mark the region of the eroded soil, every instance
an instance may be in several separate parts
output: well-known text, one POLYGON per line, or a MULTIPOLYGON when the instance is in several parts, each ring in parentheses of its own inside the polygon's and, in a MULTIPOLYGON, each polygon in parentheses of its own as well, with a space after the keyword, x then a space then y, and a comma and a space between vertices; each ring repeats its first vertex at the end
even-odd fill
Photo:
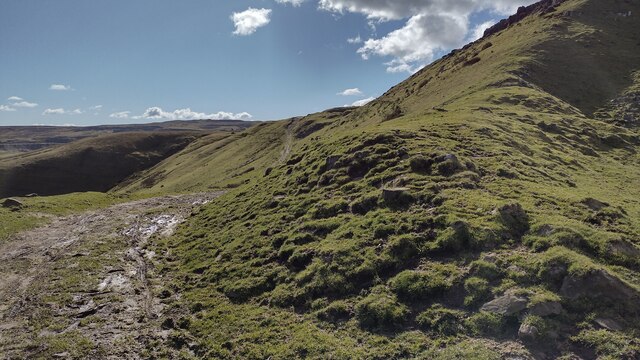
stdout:
POLYGON ((171 235, 176 227, 189 216, 194 209, 217 197, 221 193, 202 193, 149 199, 120 204, 105 209, 55 219, 45 226, 16 235, 9 241, 0 245, 0 359, 37 358, 79 358, 134 359, 162 355, 170 331, 162 330, 161 317, 167 309, 163 302, 163 278, 155 270, 153 260, 156 254, 146 249, 156 238, 171 235))

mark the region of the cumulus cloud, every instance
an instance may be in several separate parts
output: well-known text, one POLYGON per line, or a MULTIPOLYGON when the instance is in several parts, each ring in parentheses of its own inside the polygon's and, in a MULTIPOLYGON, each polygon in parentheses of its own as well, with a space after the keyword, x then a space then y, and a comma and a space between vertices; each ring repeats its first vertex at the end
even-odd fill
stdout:
POLYGON ((20 101, 18 102, 14 102, 10 104, 15 107, 29 108, 33 108, 39 106, 37 105, 39 104, 26 101, 20 101))
POLYGON ((358 88, 350 88, 338 93, 338 95, 347 96, 358 96, 363 94, 361 90, 358 88))
POLYGON ((221 120, 252 120, 252 115, 246 112, 237 113, 227 112, 210 113, 210 114, 192 111, 190 108, 178 109, 168 112, 159 107, 149 107, 142 115, 132 117, 135 119, 154 119, 177 120, 198 120, 202 119, 221 120))
POLYGON ((385 57, 394 57, 387 65, 388 72, 413 71, 431 61, 439 50, 456 46, 467 35, 467 21, 463 16, 447 15, 437 15, 425 14, 411 17, 405 26, 388 34, 384 37, 377 39, 368 39, 358 51, 365 60, 374 55, 385 57))
POLYGON ((277 3, 284 4, 290 4, 297 7, 298 6, 299 6, 306 0, 276 0, 277 3))
POLYGON ((59 91, 68 91, 72 90, 71 86, 67 85, 59 84, 51 84, 49 88, 50 90, 59 91))
POLYGON ((255 33, 258 28, 265 26, 270 23, 270 17, 272 10, 263 8, 261 9, 249 8, 242 12, 232 14, 231 17, 235 27, 234 35, 245 36, 255 33))
POLYGON ((378 22, 407 19, 405 25, 383 37, 367 39, 357 52, 365 59, 375 56, 391 59, 386 63, 388 72, 415 72, 421 67, 433 61, 439 52, 463 45, 466 41, 478 39, 489 25, 489 21, 471 29, 470 21, 471 15, 483 11, 488 11, 500 15, 512 14, 519 6, 533 4, 536 0, 396 0, 319 0, 319 8, 330 12, 341 13, 349 12, 362 14, 368 18, 373 27, 378 22))
POLYGON ((369 103, 374 100, 375 100, 375 97, 370 97, 368 98, 356 101, 349 106, 354 106, 358 107, 363 106, 369 103))
POLYGON ((112 118, 121 119, 125 119, 129 118, 131 112, 129 111, 121 111, 123 112, 118 112, 110 114, 109 117, 112 118))
POLYGON ((47 108, 49 109, 45 109, 42 115, 78 115, 83 113, 83 111, 79 109, 70 110, 66 110, 62 108, 47 108))
POLYGON ((16 111, 16 109, 9 106, 4 105, 0 105, 0 112, 11 112, 16 111))
POLYGON ((19 101, 23 101, 24 99, 20 97, 14 96, 12 96, 6 99, 11 102, 19 101))

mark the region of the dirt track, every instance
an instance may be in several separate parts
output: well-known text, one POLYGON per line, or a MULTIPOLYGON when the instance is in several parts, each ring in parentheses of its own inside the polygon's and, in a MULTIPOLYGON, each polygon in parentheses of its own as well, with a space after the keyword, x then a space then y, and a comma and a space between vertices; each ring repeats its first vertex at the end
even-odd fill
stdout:
POLYGON ((73 350, 54 353, 53 342, 78 341, 73 336, 80 334, 93 348, 91 358, 144 358, 143 352, 149 343, 162 343, 169 334, 161 329, 160 319, 165 309, 158 295, 163 287, 162 277, 155 273, 153 265, 154 253, 146 249, 149 242, 156 238, 172 234, 176 226, 188 216, 193 209, 220 195, 220 193, 204 193, 190 195, 155 198, 121 204, 97 211, 55 219, 48 225, 19 234, 0 246, 0 359, 40 357, 74 358, 73 350))

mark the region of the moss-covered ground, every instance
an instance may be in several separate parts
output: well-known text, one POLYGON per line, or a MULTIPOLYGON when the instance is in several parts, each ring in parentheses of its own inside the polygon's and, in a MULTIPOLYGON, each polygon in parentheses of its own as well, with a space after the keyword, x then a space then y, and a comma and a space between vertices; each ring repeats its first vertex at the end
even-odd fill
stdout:
MULTIPOLYGON (((183 358, 289 359, 293 358, 372 359, 420 358, 427 359, 574 358, 633 359, 640 357, 640 275, 640 165, 638 128, 622 122, 606 102, 637 89, 640 52, 638 18, 617 16, 622 9, 640 15, 640 5, 625 1, 569 0, 548 11, 539 11, 501 32, 482 39, 431 64, 365 107, 336 109, 295 119, 263 124, 223 139, 203 138, 116 189, 114 193, 133 197, 223 189, 226 193, 194 213, 173 237, 157 239, 153 246, 158 274, 163 276, 171 335, 168 345, 183 358)), ((7 233, 30 222, 8 218, 7 233)))
POLYGON ((578 355, 588 358, 637 358, 640 233, 640 165, 637 128, 617 127, 613 118, 594 120, 590 114, 633 86, 639 48, 626 49, 613 69, 597 65, 618 55, 608 36, 615 30, 618 44, 626 47, 640 36, 636 21, 609 14, 621 6, 635 11, 638 5, 616 1, 567 1, 551 12, 532 15, 513 27, 470 45, 429 66, 364 108, 335 110, 298 119, 261 125, 232 141, 184 153, 161 164, 163 179, 148 187, 137 185, 123 190, 148 192, 183 191, 205 188, 227 188, 229 192, 193 216, 176 235, 160 244, 157 253, 166 254, 163 271, 171 276, 176 308, 183 309, 183 327, 175 331, 186 340, 176 345, 197 358, 495 358, 514 353, 545 358, 578 355), (527 304, 523 309, 504 314, 480 310, 485 302, 513 293, 527 304), (564 50, 584 57, 595 56, 595 72, 579 65, 573 72, 564 72, 568 64, 556 61, 564 50), (609 52, 595 55, 579 45, 593 40, 609 52), (559 304, 562 310, 541 312, 539 305, 559 304), (591 94, 588 89, 605 85, 606 91, 591 94), (534 336, 522 335, 533 326, 534 336), (187 167, 196 158, 198 169, 187 167), (603 326, 603 318, 616 324, 603 326))

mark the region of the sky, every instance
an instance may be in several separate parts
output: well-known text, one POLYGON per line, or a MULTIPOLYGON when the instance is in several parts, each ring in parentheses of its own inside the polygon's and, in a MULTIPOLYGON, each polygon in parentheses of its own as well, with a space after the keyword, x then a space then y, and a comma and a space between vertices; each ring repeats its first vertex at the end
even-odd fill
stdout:
POLYGON ((533 0, 54 0, 0 0, 0 125, 82 125, 139 123, 180 119, 217 119, 276 120, 321 111, 332 107, 365 104, 428 64, 452 50, 478 38, 488 26, 515 12, 518 6, 532 4, 533 0))

